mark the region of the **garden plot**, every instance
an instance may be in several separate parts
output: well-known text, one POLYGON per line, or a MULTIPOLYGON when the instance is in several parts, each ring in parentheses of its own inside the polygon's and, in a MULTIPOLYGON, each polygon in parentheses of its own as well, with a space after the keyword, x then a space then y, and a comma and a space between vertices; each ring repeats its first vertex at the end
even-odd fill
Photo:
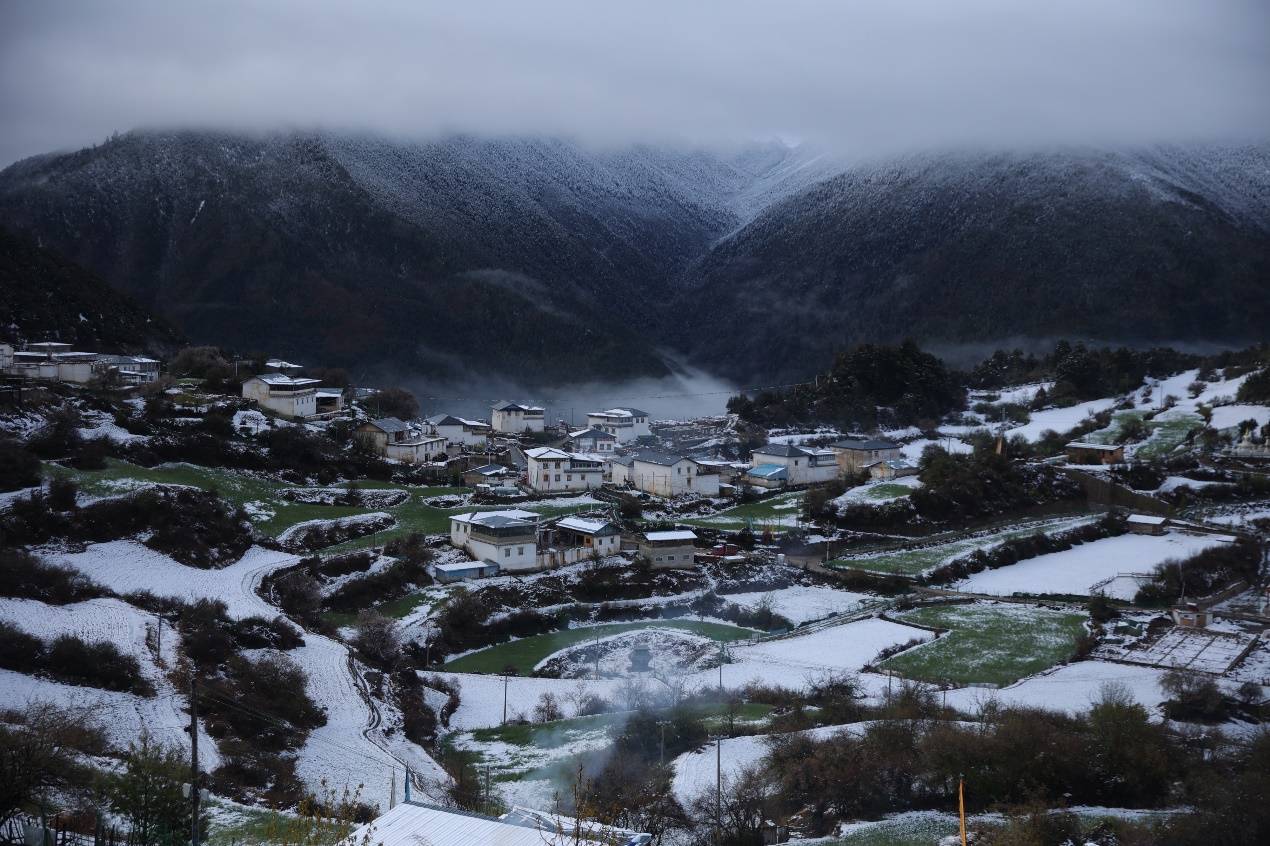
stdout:
MULTIPOLYGON (((441 672, 434 674, 458 685, 460 689, 460 706, 451 718, 449 727, 457 732, 500 726, 504 718, 503 703, 506 694, 506 716, 508 720, 531 716, 535 706, 545 692, 555 696, 565 717, 577 716, 577 706, 583 696, 593 694, 611 700, 625 681, 620 679, 578 680, 441 672)), ((421 678, 426 680, 431 674, 420 673, 421 678)))
POLYGON ((860 605, 875 600, 873 596, 822 586, 810 586, 797 585, 765 592, 752 592, 721 595, 722 599, 750 609, 757 609, 762 603, 770 602, 770 609, 796 625, 859 609, 860 605))
POLYGON ((781 494, 756 502, 742 504, 706 517, 691 518, 681 521, 688 524, 721 529, 741 529, 751 525, 756 531, 781 531, 799 526, 801 519, 801 509, 804 492, 796 491, 781 494))
POLYGON ((650 660, 645 671, 655 676, 663 676, 693 672, 717 661, 720 651, 719 643, 706 637, 668 627, 658 627, 613 635, 557 652, 541 661, 534 667, 534 671, 563 678, 616 677, 633 675, 636 662, 636 653, 646 649, 650 660))
POLYGON ((922 483, 917 475, 896 478, 891 481, 873 481, 849 489, 844 493, 832 500, 833 505, 840 509, 847 506, 868 502, 887 501, 911 495, 914 490, 921 487, 922 483))
MULTIPOLYGON (((933 632, 877 618, 821 628, 815 632, 737 646, 730 649, 730 662, 722 665, 722 683, 725 688, 739 688, 751 681, 782 686, 792 689, 804 689, 830 675, 857 672, 875 660, 882 650, 908 643, 933 639, 933 632)), ((720 684, 718 668, 697 673, 691 680, 700 687, 720 684)))
POLYGON ((983 706, 994 702, 1004 706, 1039 708, 1075 714, 1084 712, 1100 699, 1104 691, 1113 688, 1127 692, 1135 701, 1151 710, 1157 708, 1167 697, 1158 684, 1167 671, 1156 668, 1092 660, 1085 660, 1058 667, 1051 671, 1026 678, 1008 687, 997 690, 970 687, 947 691, 947 704, 967 713, 975 713, 983 706))
POLYGON ((974 604, 928 607, 905 613, 899 617, 906 622, 948 630, 938 638, 888 659, 879 666, 908 678, 930 682, 945 682, 958 685, 977 684, 1006 685, 1071 658, 1077 640, 1084 632, 1085 614, 1014 604, 974 604))
POLYGON ((1165 561, 1186 558, 1198 552, 1231 540, 1228 536, 1194 535, 1173 532, 1162 536, 1128 534, 1079 545, 1067 550, 1046 554, 1011 565, 974 574, 957 585, 959 590, 992 596, 1027 595, 1088 595, 1095 584, 1125 574, 1148 574, 1165 561))
POLYGON ((1175 627, 1150 645, 1140 649, 1126 649, 1118 656, 1120 660, 1142 665, 1175 669, 1186 669, 1217 675, 1224 675, 1257 639, 1255 635, 1180 627, 1175 627))
POLYGON ((1041 532, 1050 533, 1066 530, 1093 521, 1096 517, 1082 516, 1049 519, 1016 524, 1007 528, 987 531, 927 546, 876 553, 867 553, 836 559, 829 564, 833 567, 849 568, 881 573, 917 576, 974 550, 990 548, 1008 540, 1041 532))

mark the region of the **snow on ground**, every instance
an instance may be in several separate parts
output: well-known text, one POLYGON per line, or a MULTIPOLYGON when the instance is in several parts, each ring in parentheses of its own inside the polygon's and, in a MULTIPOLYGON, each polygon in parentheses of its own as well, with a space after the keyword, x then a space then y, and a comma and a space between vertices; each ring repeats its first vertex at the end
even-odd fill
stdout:
POLYGON ((1249 419, 1255 420, 1259 427, 1267 425, 1270 421, 1270 408, 1265 406, 1247 405, 1229 405, 1212 408, 1212 417, 1209 425, 1214 429, 1219 430, 1232 428, 1249 419))
POLYGON ((611 699, 623 679, 578 680, 511 676, 506 678, 506 689, 503 676, 439 672, 433 674, 460 684, 460 705, 450 721, 450 729, 460 731, 502 725, 503 719, 504 689, 506 694, 508 720, 519 715, 529 716, 543 693, 549 692, 557 696, 564 718, 576 716, 575 691, 583 691, 611 699))
POLYGON ((842 432, 830 429, 807 433, 785 434, 769 434, 768 439, 769 444, 802 444, 812 440, 828 438, 841 439, 845 437, 842 432))
POLYGON ((1215 484, 1223 484, 1220 482, 1196 480, 1180 476, 1169 476, 1165 480, 1157 489, 1158 492, 1169 492, 1183 486, 1187 486, 1197 490, 1215 484))
POLYGON ((305 632, 305 646, 283 653, 303 667, 308 675, 308 691, 312 698, 324 707, 327 717, 327 724, 312 731, 297 761, 297 773, 308 785, 316 785, 324 779, 338 790, 362 786, 362 799, 386 809, 394 767, 399 786, 405 774, 399 758, 427 781, 445 778, 442 769, 416 745, 404 741, 389 743, 380 729, 370 729, 369 734, 392 751, 393 756, 363 734, 370 717, 367 702, 349 671, 348 650, 344 645, 324 636, 305 632))
MULTIPOLYGON (((144 677, 155 687, 156 695, 147 699, 133 694, 73 685, 6 672, 0 676, 0 708, 21 709, 31 702, 52 702, 69 708, 85 707, 99 715, 113 742, 122 748, 135 741, 144 727, 157 739, 183 746, 188 742, 185 697, 173 687, 147 645, 147 625, 153 625, 156 618, 118 599, 100 598, 56 607, 35 600, 0 598, 0 619, 48 642, 62 635, 74 635, 88 642, 108 641, 137 658, 144 677)), ((162 638, 162 657, 169 667, 176 661, 179 634, 165 625, 162 638)), ((213 741, 200 726, 200 738, 208 750, 208 768, 216 767, 219 761, 213 741)))
MULTIPOLYGON (((723 685, 728 688, 740 688, 751 680, 801 690, 830 673, 856 672, 873 661, 883 649, 915 639, 927 640, 933 637, 930 631, 874 618, 833 626, 807 634, 730 647, 731 663, 723 664, 723 685)), ((718 685, 718 669, 701 671, 694 679, 699 685, 718 685)))
POLYGON ((1039 390, 1043 389, 1048 392, 1053 389, 1054 381, 1040 382, 1008 387, 997 391, 977 391, 971 392, 969 400, 971 405, 985 401, 987 396, 996 395, 998 399, 991 401, 991 404, 1028 404, 1032 402, 1039 390))
MULTIPOLYGON (((737 778, 743 771, 760 763, 770 750, 769 739, 774 735, 761 734, 723 739, 717 750, 713 742, 698 750, 682 754, 674 760, 672 786, 675 797, 685 805, 694 797, 715 787, 718 770, 721 769, 724 783, 737 778)), ((823 740, 843 732, 861 733, 868 722, 819 727, 794 734, 806 734, 818 740, 823 740)))
POLYGON ((144 442, 148 440, 147 436, 133 434, 115 423, 113 415, 100 411, 86 411, 81 414, 81 421, 84 425, 78 429, 80 435, 84 438, 90 440, 100 438, 105 438, 116 443, 144 442))
POLYGON ((273 570, 295 563, 299 558, 290 554, 253 546, 238 562, 219 570, 204 570, 184 565, 135 541, 123 540, 91 545, 79 553, 43 553, 42 558, 78 570, 96 582, 121 594, 147 589, 159 596, 195 601, 202 598, 224 600, 230 617, 237 618, 252 616, 274 617, 279 612, 256 594, 256 587, 264 576, 273 570))
POLYGON ((289 527, 277 536, 277 541, 282 545, 286 546, 312 529, 319 528, 330 530, 350 528, 355 526, 374 525, 383 525, 384 529, 395 525, 397 518, 386 512, 378 511, 327 519, 319 519, 300 522, 289 527))
MULTIPOLYGON (((863 502, 882 502, 907 496, 911 490, 921 487, 923 482, 915 475, 901 477, 887 481, 872 481, 849 489, 841 495, 830 501, 838 509, 863 502), (899 486, 909 490, 904 493, 884 493, 877 491, 880 486, 899 486)), ((894 489, 889 487, 882 490, 890 491, 894 489)))
POLYGON ((1112 684, 1125 687, 1136 701, 1149 709, 1155 709, 1166 697, 1159 687, 1159 681, 1167 671, 1148 667, 1127 665, 1094 660, 1076 662, 1022 680, 1008 687, 997 690, 970 687, 947 691, 947 705, 973 714, 984 704, 995 701, 1002 705, 1039 708, 1076 713, 1087 710, 1099 697, 1105 685, 1112 684))
POLYGON ((1030 442, 1038 441, 1045 430, 1053 430, 1061 434, 1067 432, 1081 423, 1088 417, 1114 407, 1119 401, 1115 398, 1100 398, 1075 405, 1071 407, 1032 412, 1028 423, 1011 429, 1006 432, 1007 437, 1021 436, 1030 442))
POLYGON ((1087 595, 1093 584, 1123 573, 1149 573, 1163 561, 1188 557, 1204 549, 1229 541, 1225 536, 1191 535, 1173 532, 1162 536, 1128 534, 1079 545, 1064 551, 1046 554, 1008 566, 977 573, 957 585, 958 590, 1006 597, 1014 593, 1087 595))
POLYGON ((952 454, 969 453, 973 451, 971 446, 955 438, 948 437, 936 439, 923 438, 912 441, 901 446, 901 453, 903 457, 915 464, 919 461, 924 450, 929 446, 937 446, 952 454))
POLYGON ((1191 369, 1167 378, 1161 381, 1148 378, 1147 383, 1152 389, 1151 398, 1144 402, 1139 398, 1137 405, 1138 409, 1160 408, 1165 397, 1172 396, 1178 400, 1175 410, 1197 414, 1198 405, 1210 405, 1233 402, 1241 385, 1248 378, 1247 374, 1232 379, 1206 383, 1198 396, 1193 398, 1189 395, 1189 385, 1197 379, 1198 370, 1191 369))
POLYGON ((821 586, 803 586, 799 585, 763 592, 753 592, 722 595, 723 599, 751 609, 757 608, 764 599, 770 597, 773 610, 796 625, 806 622, 853 610, 863 601, 875 599, 868 595, 821 586))
POLYGON ((1221 507, 1221 513, 1206 514, 1203 519, 1207 522, 1224 525, 1237 526, 1256 520, 1270 518, 1270 508, 1264 503, 1259 503, 1260 507, 1242 508, 1221 507))

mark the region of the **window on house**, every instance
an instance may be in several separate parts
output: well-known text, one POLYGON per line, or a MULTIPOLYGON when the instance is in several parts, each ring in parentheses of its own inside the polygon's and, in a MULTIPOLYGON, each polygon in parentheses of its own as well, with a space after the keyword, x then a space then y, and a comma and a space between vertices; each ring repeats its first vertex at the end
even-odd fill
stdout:
POLYGON ((566 477, 566 481, 570 481, 570 483, 573 479, 573 478, 572 474, 567 474, 566 477))
POLYGON ((558 482, 561 480, 561 474, 557 473, 555 475, 555 481, 558 482))
POLYGON ((517 547, 517 554, 518 556, 523 555, 524 551, 524 547, 517 547))
POLYGON ((505 559, 506 558, 509 558, 511 554, 511 550, 510 547, 503 549, 505 559))

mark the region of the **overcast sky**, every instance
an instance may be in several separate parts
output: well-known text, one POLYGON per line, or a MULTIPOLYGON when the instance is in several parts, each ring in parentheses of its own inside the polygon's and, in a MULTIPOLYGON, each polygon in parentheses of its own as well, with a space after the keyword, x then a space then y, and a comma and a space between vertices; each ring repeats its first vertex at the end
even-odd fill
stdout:
POLYGON ((0 0, 0 165, 37 152, 79 147, 132 127, 193 125, 251 129, 352 128, 412 137, 451 131, 558 134, 601 143, 640 141, 715 144, 778 136, 799 139, 855 156, 920 147, 1070 143, 1112 144, 1270 137, 1270 0, 874 0, 870 2, 627 2, 335 0, 159 0, 0 0))

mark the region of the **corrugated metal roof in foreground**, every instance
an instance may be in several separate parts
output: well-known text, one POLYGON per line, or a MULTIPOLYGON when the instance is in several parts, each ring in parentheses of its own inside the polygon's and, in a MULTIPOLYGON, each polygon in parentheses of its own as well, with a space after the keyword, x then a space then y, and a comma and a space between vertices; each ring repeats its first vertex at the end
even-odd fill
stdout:
POLYGON ((411 802, 400 804, 368 825, 357 830, 345 842, 346 846, 454 846, 477 846, 482 843, 491 846, 550 846, 554 840, 546 833, 535 829, 506 823, 486 817, 436 808, 411 802))

